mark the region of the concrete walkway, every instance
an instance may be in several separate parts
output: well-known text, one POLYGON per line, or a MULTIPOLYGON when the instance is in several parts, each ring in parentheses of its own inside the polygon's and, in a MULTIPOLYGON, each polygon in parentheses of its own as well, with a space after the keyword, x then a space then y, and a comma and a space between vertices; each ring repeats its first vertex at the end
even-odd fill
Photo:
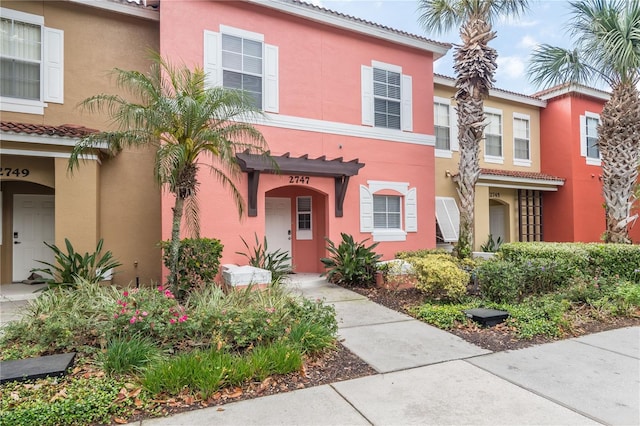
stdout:
POLYGON ((343 344, 375 368, 380 374, 342 382, 187 412, 164 418, 150 419, 131 424, 140 426, 177 425, 326 425, 491 424, 533 424, 538 425, 579 424, 640 425, 640 327, 620 329, 514 351, 491 353, 450 334, 378 305, 358 294, 330 284, 316 275, 294 275, 290 285, 293 291, 312 299, 321 298, 334 305, 339 319, 339 333, 343 344))

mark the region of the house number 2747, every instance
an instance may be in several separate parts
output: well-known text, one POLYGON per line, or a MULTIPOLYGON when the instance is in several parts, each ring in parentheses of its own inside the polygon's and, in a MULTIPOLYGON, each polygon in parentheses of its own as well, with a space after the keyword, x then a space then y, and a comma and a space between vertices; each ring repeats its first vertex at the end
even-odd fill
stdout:
POLYGON ((309 176, 296 176, 290 175, 289 178, 289 183, 292 184, 309 184, 310 178, 309 180, 309 176))

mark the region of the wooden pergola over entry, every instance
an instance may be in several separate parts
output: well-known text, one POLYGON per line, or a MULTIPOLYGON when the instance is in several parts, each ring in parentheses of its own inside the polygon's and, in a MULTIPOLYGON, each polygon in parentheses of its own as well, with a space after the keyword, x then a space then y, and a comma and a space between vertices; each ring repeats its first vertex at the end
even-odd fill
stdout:
POLYGON ((323 177, 333 177, 335 181, 335 217, 343 217, 343 205, 350 177, 356 175, 365 164, 361 163, 356 159, 347 162, 343 161, 342 157, 327 161, 325 155, 315 159, 309 159, 307 154, 300 157, 290 157, 290 153, 286 153, 280 156, 268 156, 246 153, 236 154, 237 159, 242 171, 248 173, 248 216, 253 217, 257 216, 257 193, 260 173, 300 175, 323 177))

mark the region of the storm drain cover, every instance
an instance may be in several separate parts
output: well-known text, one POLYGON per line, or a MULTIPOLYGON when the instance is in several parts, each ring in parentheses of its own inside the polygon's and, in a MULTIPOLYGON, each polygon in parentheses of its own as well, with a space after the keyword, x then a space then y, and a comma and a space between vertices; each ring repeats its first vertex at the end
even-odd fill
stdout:
POLYGON ((11 381, 21 381, 49 377, 59 377, 64 376, 66 371, 72 364, 76 353, 69 353, 65 354, 61 354, 37 357, 18 360, 0 361, 0 384, 11 381))
POLYGON ((467 317, 480 324, 486 327, 490 327, 498 324, 504 321, 510 314, 506 311, 491 309, 479 308, 475 308, 463 311, 467 317))

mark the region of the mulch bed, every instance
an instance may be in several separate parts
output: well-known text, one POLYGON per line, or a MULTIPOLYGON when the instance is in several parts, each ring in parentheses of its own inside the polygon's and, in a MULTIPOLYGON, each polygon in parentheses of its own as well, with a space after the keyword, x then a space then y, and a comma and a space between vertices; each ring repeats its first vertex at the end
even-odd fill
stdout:
MULTIPOLYGON (((514 330, 504 324, 488 328, 483 328, 471 322, 449 331, 467 341, 485 349, 493 351, 515 350, 539 344, 552 342, 559 339, 539 336, 532 339, 520 339, 516 337, 514 330)), ((369 298, 370 300, 394 310, 408 314, 411 307, 420 306, 424 301, 425 297, 417 289, 413 288, 402 290, 389 290, 374 288, 361 288, 355 287, 350 289, 369 298)), ((632 318, 619 318, 615 317, 601 320, 587 318, 573 330, 568 337, 576 337, 582 335, 624 327, 640 325, 640 317, 632 318)))

